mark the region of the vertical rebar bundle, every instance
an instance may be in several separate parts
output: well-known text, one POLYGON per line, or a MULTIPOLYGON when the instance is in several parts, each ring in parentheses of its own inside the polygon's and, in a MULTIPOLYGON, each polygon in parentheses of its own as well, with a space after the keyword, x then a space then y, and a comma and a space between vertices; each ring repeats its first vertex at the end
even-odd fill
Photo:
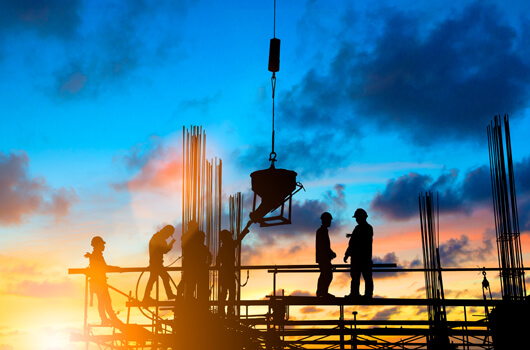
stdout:
POLYGON ((522 300, 526 296, 524 272, 521 247, 516 196, 508 116, 504 115, 505 148, 502 133, 502 119, 497 115, 487 128, 489 151, 491 180, 497 244, 500 273, 501 287, 503 299, 510 300, 522 300))
MULTIPOLYGON (((229 211, 230 231, 234 240, 238 240, 240 236, 242 228, 243 212, 243 196, 241 192, 237 192, 234 196, 229 196, 229 211)), ((241 244, 237 244, 236 247, 235 257, 236 275, 237 280, 236 287, 236 300, 241 300, 241 269, 240 271, 241 263, 241 244)), ((239 315, 240 311, 237 307, 236 310, 236 315, 239 315)))
POLYGON ((445 341, 446 321, 446 310, 443 302, 444 298, 444 291, 441 270, 439 247, 439 216, 438 203, 434 206, 433 193, 429 191, 424 194, 420 193, 419 198, 419 207, 424 269, 425 269, 425 278, 426 296, 428 300, 432 301, 428 307, 428 315, 432 334, 428 337, 431 344, 436 344, 443 345, 445 341))
MULTIPOLYGON (((222 174, 222 161, 218 159, 206 160, 206 135, 201 126, 192 126, 190 131, 183 127, 183 158, 182 215, 182 233, 186 232, 191 221, 197 222, 200 230, 204 231, 206 235, 206 243, 212 255, 214 264, 218 252, 219 242, 219 234, 221 226, 222 174)), ((211 297, 214 301, 217 297, 217 271, 213 270, 210 274, 211 297)))

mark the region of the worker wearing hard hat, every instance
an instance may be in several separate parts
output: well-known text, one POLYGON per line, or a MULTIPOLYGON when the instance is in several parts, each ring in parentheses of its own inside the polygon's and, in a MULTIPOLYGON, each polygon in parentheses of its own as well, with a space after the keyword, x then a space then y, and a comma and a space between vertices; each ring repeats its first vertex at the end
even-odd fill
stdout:
POLYGON ((336 254, 331 250, 328 229, 331 225, 332 219, 331 213, 325 212, 321 215, 321 227, 316 232, 316 262, 319 264, 320 274, 318 281, 316 293, 317 297, 335 297, 328 292, 329 286, 333 278, 333 276, 331 260, 335 258, 336 254))
POLYGON ((167 253, 172 249, 176 239, 172 239, 170 243, 167 243, 167 239, 172 236, 175 230, 172 225, 167 225, 153 235, 149 243, 149 262, 150 276, 146 286, 143 302, 152 302, 153 300, 150 295, 154 284, 157 280, 159 276, 162 280, 165 290, 168 299, 175 299, 176 295, 172 291, 170 283, 170 277, 163 264, 163 255, 167 253))
POLYGON ((98 301, 98 310, 102 326, 118 325, 122 323, 115 314, 112 308, 110 295, 108 289, 106 273, 110 268, 118 269, 118 267, 107 265, 103 256, 106 242, 99 236, 94 236, 91 241, 91 245, 93 249, 92 253, 87 253, 83 256, 89 259, 88 276, 90 280, 91 300, 91 306, 92 304, 92 295, 96 294, 98 301))
POLYGON ((351 293, 345 297, 350 298, 354 298, 359 297, 360 276, 362 272, 365 283, 365 298, 371 298, 373 294, 372 257, 373 227, 367 223, 367 219, 368 215, 364 209, 360 208, 355 211, 353 216, 358 223, 351 234, 345 235, 350 238, 347 250, 345 253, 344 260, 345 264, 350 256, 351 269, 350 273, 352 278, 351 283, 351 293))

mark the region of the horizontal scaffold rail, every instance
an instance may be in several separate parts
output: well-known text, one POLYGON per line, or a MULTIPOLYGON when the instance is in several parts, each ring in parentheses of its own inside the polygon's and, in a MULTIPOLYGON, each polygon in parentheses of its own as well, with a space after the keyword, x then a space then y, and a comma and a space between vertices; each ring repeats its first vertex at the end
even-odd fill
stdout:
MULTIPOLYGON (((309 264, 307 265, 247 265, 234 268, 237 270, 266 270, 270 273, 303 273, 310 272, 315 273, 320 271, 317 264, 309 264)), ((373 265, 373 272, 377 273, 382 272, 416 272, 435 271, 431 269, 413 268, 403 268, 399 267, 394 263, 379 263, 373 265)), ((441 271, 448 272, 471 272, 494 271, 500 271, 499 267, 487 267, 483 268, 474 267, 470 268, 442 268, 441 271)), ((150 272, 149 267, 109 267, 106 273, 150 272)), ((350 272, 350 264, 337 264, 333 266, 335 272, 350 272)), ((69 268, 67 274, 88 274, 88 268, 69 268)), ((166 271, 182 271, 182 267, 167 267, 166 271)), ((217 270, 216 266, 211 266, 209 270, 217 270)), ((530 266, 523 269, 530 270, 530 266)))
MULTIPOLYGON (((460 306, 497 306, 506 302, 499 299, 494 300, 472 299, 453 299, 435 300, 421 299, 399 298, 373 298, 369 299, 359 298, 343 298, 339 297, 335 298, 310 297, 302 296, 268 296, 269 299, 255 300, 245 300, 233 301, 231 305, 242 306, 267 306, 271 305, 294 306, 343 306, 356 305, 379 306, 427 306, 431 305, 460 306)), ((154 301, 149 303, 149 306, 159 306, 168 307, 181 305, 187 301, 178 300, 154 301)), ((127 302, 127 306, 146 306, 145 303, 137 301, 127 302)), ((208 305, 219 305, 219 301, 211 300, 208 305)), ((228 304, 224 300, 223 305, 228 304)))

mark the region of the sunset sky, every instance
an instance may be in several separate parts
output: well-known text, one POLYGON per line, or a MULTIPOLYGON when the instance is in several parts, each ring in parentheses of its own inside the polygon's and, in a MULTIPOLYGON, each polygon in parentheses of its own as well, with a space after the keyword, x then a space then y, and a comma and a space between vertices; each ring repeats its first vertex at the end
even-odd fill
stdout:
MULTIPOLYGON (((273 36, 273 0, 235 1, 193 0, 5 0, 0 2, 0 117, 0 350, 68 350, 81 348, 68 340, 70 332, 81 332, 83 321, 84 276, 67 274, 67 268, 86 267, 91 238, 97 234, 106 240, 106 263, 123 267, 148 266, 148 239, 165 224, 181 224, 182 126, 202 125, 207 134, 207 157, 223 159, 223 209, 228 212, 228 196, 241 191, 245 199, 245 219, 251 202, 250 173, 269 166, 272 121, 271 74, 267 69, 269 41, 273 36)), ((276 37, 282 40, 276 91, 276 167, 295 170, 306 190, 295 195, 292 225, 269 228, 253 228, 243 243, 243 264, 314 264, 314 237, 322 211, 330 211, 334 218, 329 235, 340 264, 347 245, 346 234, 355 227, 354 209, 364 207, 374 228, 374 262, 394 262, 403 268, 422 264, 417 194, 423 191, 439 191, 441 260, 444 267, 498 267, 492 204, 486 127, 495 115, 509 114, 524 264, 530 264, 530 20, 530 1, 497 1, 363 1, 277 0, 276 37)), ((425 297, 423 273, 384 275, 374 281, 376 297, 425 297)), ((481 275, 471 272, 443 275, 447 297, 482 298, 481 275)), ((289 294, 315 295, 317 274, 279 276, 279 286, 289 294)), ((417 309, 359 308, 359 317, 407 319, 425 317, 417 309)), ((248 285, 243 290, 244 298, 261 299, 272 290, 271 275, 251 272, 248 285)), ((337 318, 334 308, 306 308, 292 313, 297 318, 337 318)), ((138 276, 111 274, 108 282, 127 292, 133 288, 138 276)), ((349 294, 349 275, 336 274, 329 291, 338 296, 349 294)), ((125 300, 112 295, 119 318, 124 318, 125 300)), ((496 298, 501 294, 498 276, 487 274, 496 298)), ((178 245, 165 259, 168 263, 181 255, 178 245)), ((95 306, 89 312, 89 322, 99 322, 95 306)))

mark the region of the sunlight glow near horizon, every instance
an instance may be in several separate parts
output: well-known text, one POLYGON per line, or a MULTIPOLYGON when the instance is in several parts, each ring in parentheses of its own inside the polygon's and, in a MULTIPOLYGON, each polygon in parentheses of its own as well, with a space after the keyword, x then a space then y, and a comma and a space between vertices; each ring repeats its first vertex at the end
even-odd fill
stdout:
MULTIPOLYGON (((68 340, 69 334, 82 328, 84 276, 67 276, 67 268, 86 266, 91 237, 99 234, 108 242, 104 255, 108 264, 122 266, 148 266, 148 240, 161 225, 181 223, 182 126, 202 125, 207 135, 207 159, 218 157, 223 160, 223 198, 240 191, 245 197, 244 223, 248 217, 251 172, 266 167, 271 145, 271 73, 267 71, 269 40, 272 36, 273 2, 209 1, 88 1, 29 0, 15 6, 10 1, 0 3, 0 83, 2 126, 0 130, 0 246, 0 350, 68 350, 85 348, 68 340)), ((524 261, 530 259, 530 148, 527 139, 530 123, 529 93, 530 73, 524 41, 530 2, 473 1, 416 3, 409 0, 373 2, 278 1, 276 36, 282 40, 275 107, 277 167, 295 170, 306 189, 294 197, 293 223, 290 227, 254 228, 243 243, 243 264, 314 264, 314 240, 321 210, 331 211, 335 219, 330 231, 332 248, 337 254, 336 263, 341 263, 356 207, 366 208, 374 228, 374 258, 397 257, 399 267, 421 258, 421 241, 416 203, 419 191, 440 190, 440 242, 446 249, 447 267, 498 267, 489 182, 480 183, 482 166, 489 172, 486 126, 494 115, 509 112, 524 261), (476 59, 487 51, 488 61, 476 59), (374 205, 377 197, 384 205, 374 205)), ((408 273, 374 280, 376 296, 425 298, 423 273, 408 273)), ((482 298, 480 273, 444 273, 448 297, 482 298)), ((279 275, 277 289, 315 294, 317 274, 279 275)), ((272 292, 272 275, 253 271, 243 293, 244 298, 261 299, 272 292)), ((329 291, 338 296, 349 293, 349 274, 336 274, 329 291)), ((109 274, 109 283, 127 291, 135 284, 137 275, 109 274)), ((293 310, 293 318, 338 317, 332 310, 293 310)), ((403 319, 427 317, 411 307, 388 316, 403 319)), ((498 275, 487 273, 495 298, 501 294, 498 275)), ((362 307, 362 318, 373 318, 386 307, 362 307)), ((115 309, 124 317, 125 299, 111 292, 115 309)), ((97 308, 89 308, 89 322, 98 323, 97 308)), ((180 255, 178 244, 166 258, 166 264, 180 255)), ((462 310, 453 310, 450 318, 462 318, 462 310)), ((178 284, 180 273, 171 274, 178 284)))

